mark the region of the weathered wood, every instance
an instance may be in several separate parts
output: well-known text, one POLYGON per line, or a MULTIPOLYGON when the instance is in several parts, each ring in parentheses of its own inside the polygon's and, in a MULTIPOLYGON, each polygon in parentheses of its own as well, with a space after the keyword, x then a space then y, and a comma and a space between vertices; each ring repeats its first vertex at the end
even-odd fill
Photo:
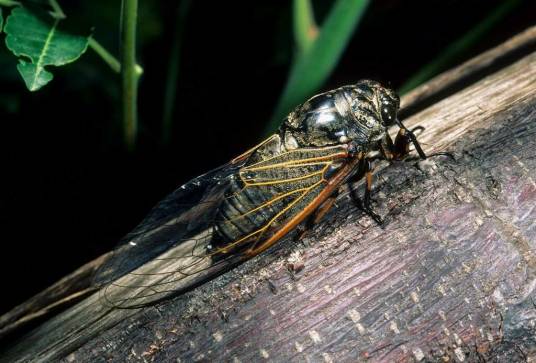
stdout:
POLYGON ((92 280, 95 272, 108 257, 110 252, 82 266, 75 271, 20 305, 0 317, 0 339, 14 332, 23 327, 27 324, 54 313, 55 311, 60 310, 81 300, 96 290, 92 285, 92 280))
POLYGON ((307 240, 297 244, 289 240, 202 287, 164 304, 140 310, 112 310, 102 305, 96 293, 44 324, 23 338, 1 358, 6 361, 63 359, 67 361, 124 360, 167 361, 178 358, 182 360, 248 361, 264 359, 275 361, 352 361, 368 359, 375 361, 438 359, 446 356, 459 360, 476 360, 479 356, 500 360, 500 354, 507 354, 510 360, 531 354, 536 346, 534 331, 536 313, 532 301, 535 280, 536 206, 536 53, 438 103, 407 120, 408 126, 420 124, 428 128, 419 139, 436 150, 448 149, 456 154, 457 162, 440 159, 413 167, 411 163, 398 163, 381 170, 375 188, 376 210, 389 217, 383 229, 355 209, 347 195, 340 197, 337 207, 307 240))

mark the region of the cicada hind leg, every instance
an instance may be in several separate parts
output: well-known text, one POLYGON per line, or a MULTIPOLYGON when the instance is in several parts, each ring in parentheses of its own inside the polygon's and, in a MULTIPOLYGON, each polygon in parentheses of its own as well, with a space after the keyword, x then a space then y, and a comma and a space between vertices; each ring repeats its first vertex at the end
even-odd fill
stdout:
POLYGON ((368 215, 377 223, 381 225, 383 224, 383 219, 376 213, 374 211, 371 205, 371 195, 373 179, 373 169, 372 160, 369 158, 363 157, 360 162, 358 172, 351 178, 356 181, 365 178, 365 190, 363 199, 359 198, 357 194, 355 189, 350 188, 350 195, 357 204, 361 210, 362 210, 368 215))

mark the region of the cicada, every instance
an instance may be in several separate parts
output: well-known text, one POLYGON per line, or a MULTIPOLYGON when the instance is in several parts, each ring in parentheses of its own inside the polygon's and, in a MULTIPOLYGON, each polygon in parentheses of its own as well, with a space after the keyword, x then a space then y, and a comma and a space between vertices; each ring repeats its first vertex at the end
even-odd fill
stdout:
POLYGON ((407 155, 412 143, 421 158, 427 158, 412 132, 398 120, 399 98, 394 91, 374 81, 363 80, 351 85, 345 86, 314 96, 294 109, 286 118, 275 134, 226 164, 192 180, 179 187, 156 206, 137 228, 124 238, 112 257, 102 268, 98 278, 107 283, 101 291, 106 301, 116 307, 137 307, 151 304, 187 290, 266 250, 297 227, 317 222, 333 205, 339 189, 345 182, 365 178, 365 193, 360 207, 381 224, 381 218, 371 210, 370 196, 372 181, 371 155, 375 154, 386 160, 400 159, 407 155), (399 131, 393 142, 387 131, 391 125, 398 125, 399 131))

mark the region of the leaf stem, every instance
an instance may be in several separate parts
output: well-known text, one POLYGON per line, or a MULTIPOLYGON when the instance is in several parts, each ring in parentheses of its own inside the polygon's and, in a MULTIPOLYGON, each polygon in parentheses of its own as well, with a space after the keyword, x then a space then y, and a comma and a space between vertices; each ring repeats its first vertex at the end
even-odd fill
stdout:
MULTIPOLYGON (((114 56, 106 49, 95 39, 90 36, 88 46, 96 53, 107 63, 114 72, 119 73, 121 72, 121 64, 118 59, 114 56)), ((57 19, 65 19, 66 15, 57 0, 49 0, 49 4, 53 10, 52 15, 57 19)), ((16 1, 8 0, 0 0, 0 5, 6 5, 3 3, 10 3, 14 5, 20 5, 20 3, 16 1)), ((138 64, 136 64, 136 72, 140 77, 143 73, 143 68, 138 64)))
MULTIPOLYGON (((124 138, 125 144, 128 150, 133 150, 135 146, 138 126, 137 119, 137 95, 139 78, 143 72, 143 68, 136 63, 136 35, 138 4, 138 0, 122 0, 121 17, 121 54, 122 62, 120 62, 98 42, 90 36, 88 45, 110 66, 112 70, 122 75, 122 91, 123 113, 124 138)), ((53 10, 52 15, 58 20, 67 18, 57 0, 49 0, 49 3, 53 10)), ((9 0, 0 0, 1 1, 11 1, 9 0)))
POLYGON ((57 1, 58 0, 49 0, 49 3, 53 10, 52 15, 57 19, 64 19, 67 17, 66 16, 61 7, 57 1))
POLYGON ((136 72, 136 33, 138 4, 138 0, 123 0, 122 5, 121 53, 122 63, 122 67, 121 71, 122 77, 123 126, 124 126, 124 140, 128 150, 133 150, 135 146, 137 134, 137 89, 139 76, 136 72))
POLYGON ((121 72, 121 65, 118 59, 116 58, 109 52, 96 40, 90 36, 88 46, 96 53, 107 63, 114 72, 119 73, 121 72))

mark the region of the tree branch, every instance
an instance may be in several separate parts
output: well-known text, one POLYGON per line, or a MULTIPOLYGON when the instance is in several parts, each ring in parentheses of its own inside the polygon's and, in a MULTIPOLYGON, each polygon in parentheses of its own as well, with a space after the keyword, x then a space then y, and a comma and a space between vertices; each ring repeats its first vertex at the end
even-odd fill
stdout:
POLYGON ((427 128, 420 138, 427 152, 447 150, 456 154, 456 163, 440 157, 414 165, 408 161, 379 168, 374 186, 375 209, 387 219, 382 229, 357 210, 346 192, 338 199, 336 208, 312 232, 310 237, 299 243, 287 239, 278 246, 199 288, 161 305, 138 310, 112 310, 101 304, 98 294, 94 294, 24 336, 5 353, 5 360, 54 360, 65 358, 76 361, 144 359, 154 361, 182 360, 252 361, 262 359, 277 361, 327 360, 338 361, 390 361, 455 359, 469 361, 506 356, 512 361, 536 349, 533 321, 536 273, 536 228, 536 153, 536 52, 404 120, 407 126, 421 125, 427 128))

